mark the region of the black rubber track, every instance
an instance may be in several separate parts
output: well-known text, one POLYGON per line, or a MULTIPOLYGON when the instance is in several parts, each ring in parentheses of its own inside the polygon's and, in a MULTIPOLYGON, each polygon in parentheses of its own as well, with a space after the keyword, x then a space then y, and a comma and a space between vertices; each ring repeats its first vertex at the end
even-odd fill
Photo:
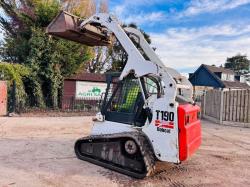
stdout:
POLYGON ((76 155, 79 159, 84 160, 103 167, 113 170, 118 172, 132 177, 141 179, 151 175, 154 173, 155 167, 155 159, 151 146, 148 141, 148 140, 144 135, 143 133, 139 132, 131 132, 127 133, 122 133, 101 135, 97 135, 85 137, 77 140, 75 144, 75 151, 76 155), (126 167, 123 167, 113 163, 109 161, 107 161, 90 156, 82 153, 80 149, 81 149, 81 144, 83 143, 90 142, 88 141, 93 142, 101 139, 106 141, 104 142, 111 141, 114 139, 122 139, 124 138, 133 139, 136 143, 139 148, 140 152, 141 159, 144 163, 144 165, 145 169, 143 173, 134 171, 126 167))

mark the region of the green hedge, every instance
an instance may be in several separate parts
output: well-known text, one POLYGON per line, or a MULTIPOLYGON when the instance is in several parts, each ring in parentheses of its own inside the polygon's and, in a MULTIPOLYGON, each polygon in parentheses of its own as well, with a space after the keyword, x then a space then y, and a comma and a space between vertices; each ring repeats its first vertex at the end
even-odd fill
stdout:
POLYGON ((9 101, 14 98, 11 98, 11 94, 14 82, 16 83, 16 93, 15 95, 18 100, 20 104, 24 105, 26 101, 27 96, 24 85, 23 80, 29 76, 30 72, 30 70, 26 67, 22 65, 0 62, 0 79, 2 80, 6 80, 8 84, 8 101, 9 101))
POLYGON ((29 105, 29 106, 33 106, 44 107, 44 102, 41 89, 40 83, 37 81, 37 77, 34 76, 32 70, 26 66, 18 64, 14 64, 10 63, 0 62, 0 80, 6 80, 8 85, 8 107, 11 112, 12 110, 12 102, 14 98, 16 101, 17 106, 15 107, 21 107, 29 105), (15 93, 13 93, 13 92, 14 82, 15 84, 15 93))

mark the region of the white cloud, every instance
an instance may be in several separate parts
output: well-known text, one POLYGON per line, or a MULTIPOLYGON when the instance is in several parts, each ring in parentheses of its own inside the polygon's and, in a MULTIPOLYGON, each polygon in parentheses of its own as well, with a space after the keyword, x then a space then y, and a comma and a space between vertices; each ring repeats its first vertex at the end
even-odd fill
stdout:
POLYGON ((127 23, 131 23, 144 24, 152 22, 157 22, 161 21, 166 17, 162 11, 150 12, 144 12, 143 9, 139 8, 142 6, 150 6, 156 3, 165 2, 164 0, 150 0, 152 1, 144 0, 125 0, 123 3, 112 8, 111 12, 117 16, 122 22, 127 23))
POLYGON ((168 29, 165 33, 159 34, 151 33, 152 45, 157 48, 156 52, 167 66, 172 67, 178 69, 182 69, 196 67, 203 63, 207 64, 211 64, 220 65, 224 63, 227 57, 235 55, 239 53, 250 55, 250 25, 246 26, 241 26, 235 27, 231 25, 217 25, 215 26, 206 27, 198 28, 190 28, 192 29, 184 28, 176 28, 168 29))
POLYGON ((250 0, 192 0, 189 5, 184 11, 179 14, 180 17, 186 16, 190 16, 197 15, 202 13, 213 12, 218 12, 226 10, 233 9, 246 4, 250 3, 250 0))
MULTIPOLYGON (((194 24, 193 28, 188 28, 184 27, 180 28, 168 28, 165 32, 157 33, 150 33, 152 41, 152 45, 157 48, 156 52, 157 52, 166 65, 178 69, 191 69, 198 66, 203 63, 220 65, 224 63, 227 57, 233 56, 238 53, 246 54, 250 57, 250 24, 244 24, 244 20, 237 21, 232 18, 232 22, 229 24, 224 23, 222 19, 219 25, 198 27, 194 24)), ((236 8, 250 3, 250 0, 192 0, 187 4, 183 10, 174 10, 167 12, 160 11, 158 12, 147 12, 143 10, 143 6, 149 6, 155 3, 163 3, 172 2, 174 1, 154 0, 150 1, 146 0, 125 0, 119 5, 113 8, 113 12, 118 16, 120 20, 125 21, 125 23, 134 22, 143 27, 144 25, 153 23, 162 24, 168 24, 165 20, 176 22, 176 18, 181 20, 183 17, 196 16, 203 13, 212 13, 233 9, 237 12, 236 8)))
POLYGON ((149 0, 151 1, 147 0, 124 0, 123 3, 123 4, 127 6, 131 6, 132 4, 132 6, 137 5, 137 6, 144 5, 152 5, 158 3, 165 2, 165 3, 170 0, 149 0))
POLYGON ((119 6, 115 6, 112 11, 112 14, 113 12, 116 16, 120 17, 123 13, 124 14, 125 9, 126 11, 126 6, 124 5, 117 5, 119 6))
POLYGON ((141 24, 146 23, 149 21, 153 20, 154 16, 156 16, 155 22, 163 20, 158 18, 180 18, 184 17, 195 16, 204 13, 219 12, 236 8, 250 3, 250 0, 191 0, 184 9, 179 12, 174 11, 176 10, 171 9, 167 12, 161 12, 163 11, 157 12, 147 13, 143 11, 143 7, 148 7, 154 5, 158 3, 169 3, 173 1, 167 0, 154 0, 125 0, 120 4, 113 7, 111 12, 118 16, 122 20, 129 21, 134 20, 132 21, 141 24))
POLYGON ((132 15, 127 17, 123 20, 125 23, 136 23, 141 25, 144 24, 151 24, 153 22, 158 22, 164 19, 165 18, 165 14, 164 16, 163 12, 153 12, 151 13, 146 14, 142 13, 136 15, 132 15))

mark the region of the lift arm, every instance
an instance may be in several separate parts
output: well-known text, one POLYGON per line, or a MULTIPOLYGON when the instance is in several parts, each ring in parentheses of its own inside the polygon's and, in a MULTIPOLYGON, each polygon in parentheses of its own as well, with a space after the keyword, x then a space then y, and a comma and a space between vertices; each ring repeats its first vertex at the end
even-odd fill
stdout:
POLYGON ((98 13, 100 14, 96 14, 85 20, 80 24, 80 29, 84 29, 87 24, 92 23, 98 23, 102 26, 105 27, 113 33, 124 49, 128 55, 128 60, 124 69, 122 73, 121 74, 120 79, 122 79, 126 76, 131 72, 135 72, 135 76, 140 77, 149 73, 156 74, 158 73, 158 66, 150 61, 145 60, 143 56, 141 54, 127 35, 123 28, 121 27, 116 18, 110 15, 111 14, 102 13, 98 13))
POLYGON ((165 65, 156 54, 155 52, 146 40, 142 33, 137 29, 130 27, 123 28, 131 38, 132 36, 138 43, 143 51, 147 56, 150 60, 152 62, 156 64, 161 68, 162 68, 176 80, 177 84, 177 88, 182 89, 183 95, 183 97, 188 98, 190 99, 188 100, 192 100, 192 96, 193 94, 192 89, 192 85, 188 79, 184 76, 182 76, 179 72, 172 68, 168 67, 165 66, 165 65))
MULTIPOLYGON (((147 42, 144 37, 140 31, 132 28, 125 28, 125 30, 121 27, 117 19, 113 16, 109 14, 105 13, 99 13, 92 16, 85 20, 81 20, 80 18, 63 11, 51 22, 47 29, 47 33, 60 37, 88 45, 92 46, 99 45, 106 45, 110 44, 110 36, 114 35, 120 43, 126 52, 128 56, 128 60, 121 74, 120 78, 121 80, 125 77, 132 72, 139 78, 145 75, 151 74, 159 76, 163 76, 166 84, 171 86, 170 90, 174 89, 172 94, 174 97, 178 88, 182 92, 178 95, 180 95, 190 100, 192 96, 192 86, 190 82, 184 77, 180 75, 177 71, 164 65, 147 42), (139 44, 143 50, 145 54, 149 57, 149 60, 146 60, 134 44, 127 34, 129 34, 133 36, 139 40, 139 44)), ((168 88, 168 93, 170 92, 168 88)))

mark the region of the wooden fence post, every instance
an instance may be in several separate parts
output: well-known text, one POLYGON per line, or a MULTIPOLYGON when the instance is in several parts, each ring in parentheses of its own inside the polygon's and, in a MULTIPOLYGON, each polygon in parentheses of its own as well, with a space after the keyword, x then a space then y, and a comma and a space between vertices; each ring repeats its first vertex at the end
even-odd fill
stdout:
POLYGON ((206 116, 206 95, 207 91, 206 90, 204 94, 204 98, 203 103, 204 101, 203 108, 203 116, 206 116))
POLYGON ((248 89, 247 92, 248 99, 247 106, 247 114, 248 112, 247 117, 247 122, 250 123, 250 89, 248 89))
POLYGON ((223 99, 224 95, 223 90, 221 90, 220 93, 220 113, 219 118, 220 124, 223 124, 223 115, 224 109, 223 111, 224 107, 223 104, 224 106, 224 97, 223 99))

